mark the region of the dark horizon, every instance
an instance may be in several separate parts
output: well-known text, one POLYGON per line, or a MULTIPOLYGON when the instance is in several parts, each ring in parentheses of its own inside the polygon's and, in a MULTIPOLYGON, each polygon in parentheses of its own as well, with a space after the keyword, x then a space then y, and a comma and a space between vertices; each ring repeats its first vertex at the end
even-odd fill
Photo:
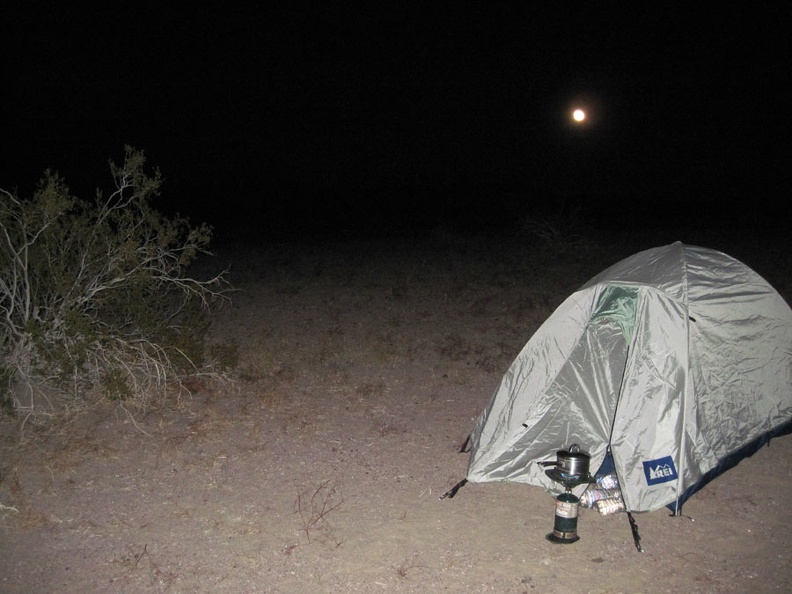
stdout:
POLYGON ((88 196, 110 182, 107 159, 121 159, 124 144, 143 150, 165 178, 160 208, 215 225, 224 234, 246 227, 274 233, 365 233, 393 226, 420 229, 449 223, 473 230, 573 205, 604 219, 651 210, 653 219, 675 220, 678 212, 728 221, 743 217, 773 221, 792 181, 791 125, 790 11, 776 6, 678 10, 668 6, 628 9, 499 7, 415 11, 362 6, 347 10, 308 4, 198 13, 171 7, 150 11, 133 5, 81 14, 68 7, 43 10, 34 2, 5 24, 2 110, 5 130, 0 187, 29 194, 45 168, 57 169, 77 195, 88 196), (589 115, 583 125, 574 124, 569 114, 578 105, 589 115))

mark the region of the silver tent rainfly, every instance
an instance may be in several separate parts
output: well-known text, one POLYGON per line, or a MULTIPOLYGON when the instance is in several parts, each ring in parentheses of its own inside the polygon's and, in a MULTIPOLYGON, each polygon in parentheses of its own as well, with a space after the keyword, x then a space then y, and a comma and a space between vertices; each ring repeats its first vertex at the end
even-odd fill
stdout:
MULTIPOLYGON (((617 475, 626 512, 647 512, 667 506, 678 514, 683 503, 696 491, 777 436, 792 432, 792 311, 775 289, 748 266, 719 251, 677 243, 637 253, 603 271, 566 299, 530 339, 509 368, 486 409, 482 412, 469 438, 470 456, 465 482, 513 481, 542 487, 555 495, 564 488, 548 476, 542 463, 553 459, 560 448, 571 443, 583 444, 590 453, 592 471, 606 467, 617 475)), ((461 484, 445 494, 452 496, 461 484)))

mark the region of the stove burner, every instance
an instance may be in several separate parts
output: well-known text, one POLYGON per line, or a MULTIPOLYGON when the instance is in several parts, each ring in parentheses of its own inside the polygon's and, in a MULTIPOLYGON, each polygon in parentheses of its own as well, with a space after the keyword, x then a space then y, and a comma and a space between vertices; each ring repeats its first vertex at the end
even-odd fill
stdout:
POLYGON ((557 468, 545 470, 545 474, 554 481, 560 483, 565 486, 566 490, 570 490, 576 486, 583 484, 588 484, 596 482, 594 478, 590 473, 572 475, 560 472, 557 468))

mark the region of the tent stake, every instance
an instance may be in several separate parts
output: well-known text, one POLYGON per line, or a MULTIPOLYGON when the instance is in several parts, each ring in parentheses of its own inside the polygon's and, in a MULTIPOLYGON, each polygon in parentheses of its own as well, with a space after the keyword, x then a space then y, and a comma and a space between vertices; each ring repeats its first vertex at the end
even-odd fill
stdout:
POLYGON ((439 497, 440 500, 447 498, 451 499, 456 495, 457 491, 467 483, 467 479, 463 479, 456 484, 456 485, 439 497))
POLYGON ((634 519, 631 512, 627 512, 627 514, 631 529, 635 545, 638 551, 639 552, 643 553, 644 551, 641 546, 640 542, 641 538, 638 532, 638 528, 637 524, 634 519))

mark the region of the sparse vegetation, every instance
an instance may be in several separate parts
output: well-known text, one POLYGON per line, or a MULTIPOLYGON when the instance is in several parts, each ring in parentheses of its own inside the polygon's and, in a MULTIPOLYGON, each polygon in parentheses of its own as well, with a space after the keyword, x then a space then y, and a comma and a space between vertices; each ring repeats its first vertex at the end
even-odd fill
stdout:
POLYGON ((72 196, 62 176, 47 170, 30 199, 0 189, 0 401, 5 410, 38 418, 78 407, 93 393, 142 407, 172 387, 183 388, 182 378, 195 373, 218 374, 235 364, 236 352, 232 345, 217 345, 207 350, 205 343, 208 327, 206 312, 212 304, 224 298, 228 287, 223 273, 204 281, 192 278, 185 271, 198 255, 206 252, 212 233, 208 225, 193 226, 183 217, 168 218, 153 208, 151 199, 159 195, 161 180, 160 171, 147 168, 144 153, 126 146, 122 164, 109 163, 114 186, 108 195, 98 190, 93 201, 72 196))
POLYGON ((566 200, 561 200, 556 207, 537 212, 525 217, 522 222, 520 231, 531 239, 536 240, 541 246, 557 250, 576 244, 583 238, 581 234, 583 225, 582 215, 580 207, 566 200))

